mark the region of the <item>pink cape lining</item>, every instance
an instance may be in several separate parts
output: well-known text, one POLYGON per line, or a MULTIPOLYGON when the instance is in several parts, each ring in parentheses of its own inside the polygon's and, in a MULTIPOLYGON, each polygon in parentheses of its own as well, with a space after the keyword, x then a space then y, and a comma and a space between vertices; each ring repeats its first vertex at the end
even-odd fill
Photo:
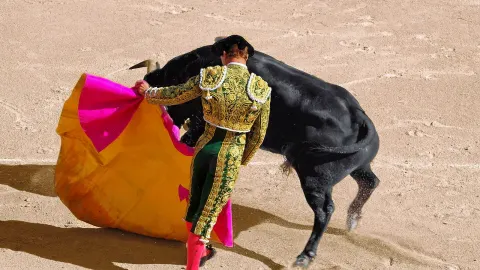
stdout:
MULTIPOLYGON (((85 133, 91 141, 97 151, 100 152, 118 138, 122 132, 127 126, 144 98, 138 94, 132 89, 111 81, 107 79, 88 74, 86 74, 85 82, 80 97, 78 108, 78 115, 81 126, 85 133)), ((213 230, 224 245, 228 247, 233 247, 233 230, 231 201, 229 200, 219 216, 213 230)), ((195 149, 180 142, 180 131, 178 127, 174 125, 172 120, 163 106, 160 106, 162 112, 162 116, 164 127, 168 132, 172 143, 179 152, 186 156, 193 156, 195 149)), ((179 184, 178 190, 179 200, 182 201, 188 198, 189 190, 179 184)), ((189 168, 191 164, 185 164, 189 168)))

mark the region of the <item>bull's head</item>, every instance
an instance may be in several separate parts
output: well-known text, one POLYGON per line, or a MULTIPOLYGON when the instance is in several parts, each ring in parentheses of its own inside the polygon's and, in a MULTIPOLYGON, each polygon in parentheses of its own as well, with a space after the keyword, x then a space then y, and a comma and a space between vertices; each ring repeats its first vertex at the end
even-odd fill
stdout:
MULTIPOLYGON (((160 87, 180 84, 185 82, 190 78, 199 74, 201 68, 209 66, 221 64, 220 58, 213 53, 212 46, 205 46, 176 57, 167 62, 161 69, 160 65, 152 60, 146 60, 129 68, 131 69, 143 67, 147 67, 147 73, 144 78, 150 85, 160 87)), ((168 106, 167 110, 175 125, 181 128, 185 123, 189 118, 189 128, 186 134, 183 135, 181 141, 190 146, 194 146, 196 142, 204 130, 203 114, 200 99, 196 99, 183 104, 172 106, 168 106)))

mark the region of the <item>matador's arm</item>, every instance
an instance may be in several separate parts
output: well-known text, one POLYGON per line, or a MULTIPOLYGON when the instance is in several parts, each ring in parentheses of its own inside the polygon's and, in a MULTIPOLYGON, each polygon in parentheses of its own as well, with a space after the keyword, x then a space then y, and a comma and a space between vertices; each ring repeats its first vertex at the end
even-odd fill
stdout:
POLYGON ((251 130, 247 135, 246 144, 242 159, 242 165, 247 165, 252 158, 260 147, 263 142, 267 129, 269 120, 270 110, 270 96, 262 107, 260 113, 254 123, 251 130))
POLYGON ((154 104, 158 104, 168 106, 181 104, 190 101, 202 95, 202 91, 199 87, 199 75, 192 77, 185 83, 179 85, 164 87, 150 87, 145 93, 145 97, 148 103, 154 104))

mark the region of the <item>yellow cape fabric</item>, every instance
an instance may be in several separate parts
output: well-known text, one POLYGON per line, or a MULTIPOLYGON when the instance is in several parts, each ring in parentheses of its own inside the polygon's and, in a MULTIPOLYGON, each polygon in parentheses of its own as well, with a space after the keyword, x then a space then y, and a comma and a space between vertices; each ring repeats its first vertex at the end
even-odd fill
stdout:
MULTIPOLYGON (((186 241, 188 236, 184 220, 187 202, 179 199, 178 188, 180 184, 189 190, 190 165, 192 157, 184 155, 176 149, 163 122, 161 108, 149 104, 143 101, 126 128, 115 141, 98 153, 80 125, 78 117, 78 104, 85 78, 85 73, 79 80, 63 108, 57 129, 61 139, 61 147, 55 173, 55 189, 60 199, 78 219, 99 227, 109 227, 149 236, 182 241, 186 241)), ((218 242, 218 237, 213 233, 212 240, 218 242)))

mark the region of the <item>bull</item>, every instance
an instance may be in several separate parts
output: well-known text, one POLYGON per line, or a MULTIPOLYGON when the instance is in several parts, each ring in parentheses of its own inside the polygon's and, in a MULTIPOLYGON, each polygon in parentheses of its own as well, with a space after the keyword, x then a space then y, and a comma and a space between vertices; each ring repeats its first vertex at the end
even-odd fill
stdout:
MULTIPOLYGON (((291 66, 257 50, 247 63, 248 69, 265 79, 272 88, 270 122, 261 149, 285 156, 285 162, 281 167, 287 172, 295 169, 307 202, 314 214, 313 229, 304 249, 297 257, 294 266, 307 267, 316 258, 319 242, 326 229, 334 210, 332 195, 332 188, 349 174, 358 184, 358 193, 349 206, 346 224, 349 231, 354 229, 362 216, 362 208, 380 182, 370 166, 379 149, 379 137, 372 121, 351 93, 342 87, 325 81, 291 66)), ((199 73, 200 69, 208 66, 221 65, 220 59, 212 51, 213 45, 208 45, 193 50, 170 60, 162 68, 149 59, 129 68, 147 67, 147 73, 144 78, 150 85, 159 87, 180 84, 199 73)), ((188 131, 181 138, 183 143, 193 147, 204 130, 205 124, 202 115, 201 99, 197 98, 184 104, 166 107, 176 126, 181 127, 188 119, 189 125, 188 131)))

